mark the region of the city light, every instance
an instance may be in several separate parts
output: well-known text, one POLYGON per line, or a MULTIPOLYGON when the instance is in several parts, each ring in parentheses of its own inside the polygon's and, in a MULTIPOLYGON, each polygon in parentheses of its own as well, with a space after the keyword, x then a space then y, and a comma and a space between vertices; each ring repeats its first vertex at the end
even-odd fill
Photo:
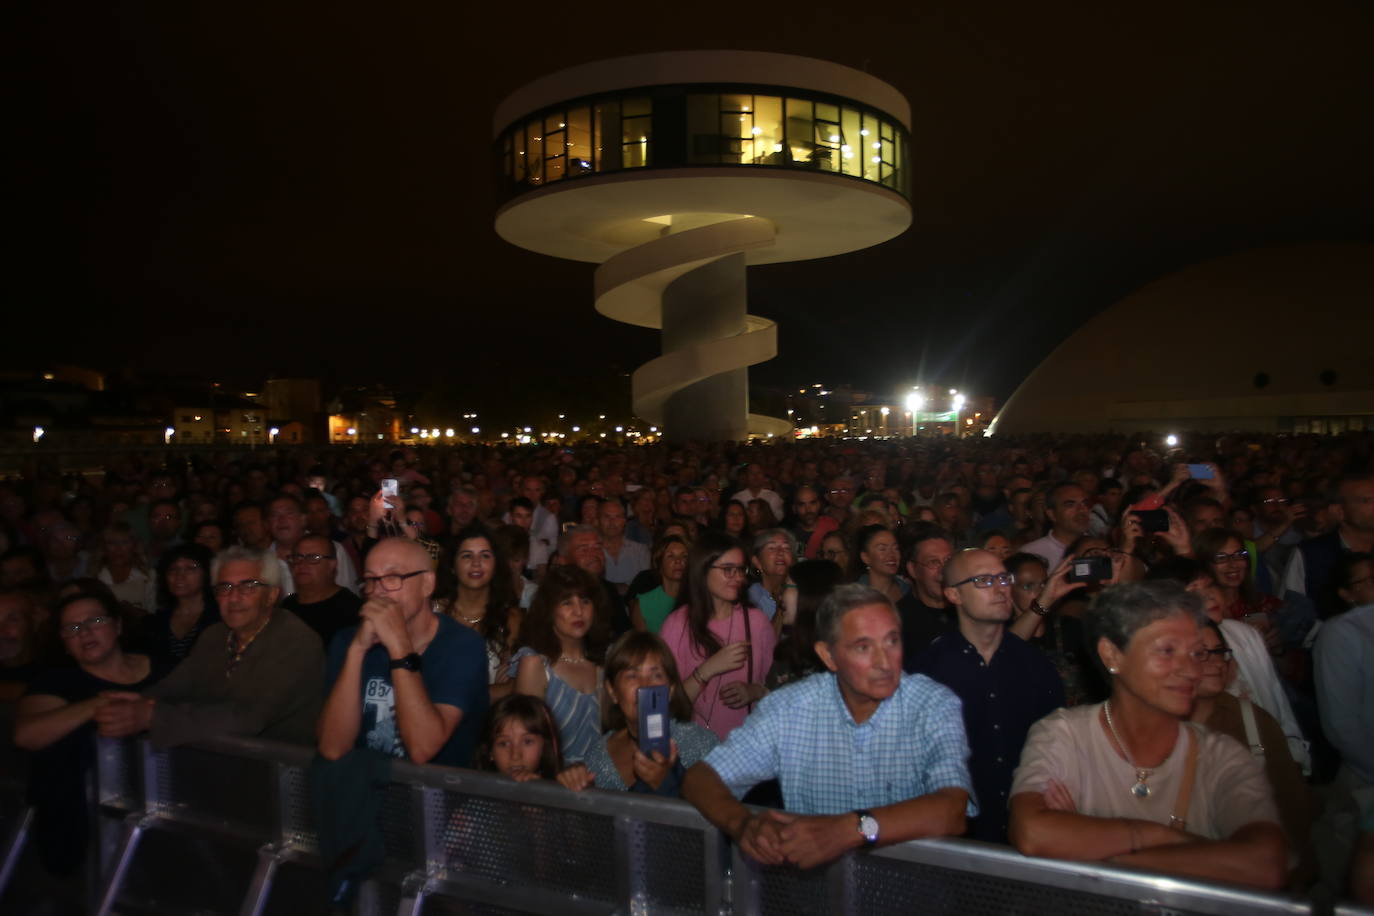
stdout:
POLYGON ((916 413, 923 409, 925 402, 925 396, 919 392, 913 392, 906 397, 905 405, 909 411, 916 413))
POLYGON ((41 426, 35 426, 33 430, 33 441, 35 444, 39 442, 45 434, 45 429, 41 426))
POLYGON ((884 406, 880 408, 880 414, 884 417, 889 416, 890 410, 888 406, 884 406))
POLYGON ((650 432, 653 433, 657 433, 659 428, 655 426, 651 426, 650 428, 650 432))
POLYGON ((523 432, 527 434, 531 432, 531 427, 523 427, 523 432))
POLYGON ((509 437, 509 433, 503 432, 501 434, 501 439, 505 439, 509 437))
POLYGON ((471 429, 472 434, 480 434, 480 427, 474 426, 471 429))
POLYGON ((620 433, 624 431, 622 426, 616 426, 614 430, 618 433, 620 433))
POLYGON ((346 431, 347 435, 352 436, 357 436, 357 429, 354 427, 349 427, 346 431))
POLYGON ((1171 448, 1176 447, 1179 441, 1177 436, 1174 434, 1169 434, 1165 440, 1167 446, 1171 448))
POLYGON ((440 432, 438 428, 434 428, 430 430, 430 434, 431 438, 439 438, 440 432))
POLYGON ((420 430, 419 435, 421 439, 429 439, 429 430, 420 430))
POLYGON ((572 432, 576 433, 581 431, 581 430, 580 426, 575 425, 571 427, 572 431, 572 432))
POLYGON ((413 435, 419 434, 420 430, 416 427, 412 427, 409 432, 413 435))
POLYGON ((448 438, 452 438, 455 434, 455 430, 452 428, 446 428, 445 431, 445 436, 448 438))
MULTIPOLYGON (((164 440, 165 444, 170 444, 171 439, 175 434, 175 428, 170 426, 165 428, 164 435, 164 440)), ((275 436, 276 429, 271 430, 275 436)))
MULTIPOLYGON (((269 436, 272 443, 274 444, 281 430, 277 427, 271 427, 269 430, 269 436)), ((174 432, 169 426, 168 431, 168 439, 174 432)))
POLYGON ((956 413, 962 410, 965 403, 965 397, 961 394, 956 394, 953 400, 953 409, 956 413))

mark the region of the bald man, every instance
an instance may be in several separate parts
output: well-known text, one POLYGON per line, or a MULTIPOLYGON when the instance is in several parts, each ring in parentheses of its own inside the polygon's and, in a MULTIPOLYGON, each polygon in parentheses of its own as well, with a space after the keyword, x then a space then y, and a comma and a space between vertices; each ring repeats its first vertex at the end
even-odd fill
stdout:
POLYGON ((334 761, 356 748, 368 748, 416 763, 433 763, 468 767, 488 704, 487 658, 485 641, 474 631, 432 611, 430 599, 436 583, 428 552, 417 543, 401 537, 381 540, 366 556, 362 585, 364 602, 359 612, 361 624, 338 633, 331 642, 326 670, 329 693, 318 727, 318 744, 321 755, 334 761))
MULTIPOLYGON (((955 610, 958 629, 940 636, 915 658, 914 669, 949 687, 960 698, 971 753, 970 770, 980 812, 970 823, 970 836, 990 842, 1007 843, 1007 807, 1012 778, 1031 724, 1064 704, 1064 685, 1049 658, 1006 628, 1014 613, 1012 594, 1013 579, 997 556, 985 550, 970 549, 957 552, 944 568, 944 597, 955 610)), ((1047 607, 1079 584, 1064 583, 1064 568, 1049 579, 1038 603, 1047 607)))

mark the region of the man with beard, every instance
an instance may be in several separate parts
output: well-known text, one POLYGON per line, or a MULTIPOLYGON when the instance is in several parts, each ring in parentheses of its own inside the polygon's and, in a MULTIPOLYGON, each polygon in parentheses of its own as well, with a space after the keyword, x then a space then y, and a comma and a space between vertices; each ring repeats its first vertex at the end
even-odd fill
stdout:
POLYGON ((828 515, 823 515, 820 493, 811 485, 801 485, 795 492, 793 505, 794 515, 793 524, 790 529, 798 544, 799 559, 818 559, 820 546, 826 535, 840 527, 835 519, 828 515))

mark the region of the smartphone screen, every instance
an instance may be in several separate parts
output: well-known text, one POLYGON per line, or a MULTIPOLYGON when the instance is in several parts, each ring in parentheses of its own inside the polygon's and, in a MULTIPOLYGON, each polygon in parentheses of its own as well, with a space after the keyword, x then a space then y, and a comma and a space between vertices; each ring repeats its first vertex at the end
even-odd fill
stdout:
POLYGON ((1190 477, 1196 480, 1209 480, 1214 479, 1215 474, 1212 468, 1208 464, 1195 463, 1191 463, 1187 465, 1190 477))
POLYGON ((671 755, 670 741, 671 737, 669 702, 669 688, 666 684, 657 686, 643 687, 637 688, 638 717, 639 722, 638 733, 639 750, 647 756, 651 756, 653 752, 658 752, 666 758, 671 755))
POLYGON ((1081 558, 1073 560, 1066 580, 1070 582, 1095 582, 1104 581, 1112 577, 1112 566, 1110 557, 1095 556, 1081 558))
POLYGON ((399 495, 399 487, 397 478, 384 478, 381 482, 381 492, 384 497, 395 497, 399 495))

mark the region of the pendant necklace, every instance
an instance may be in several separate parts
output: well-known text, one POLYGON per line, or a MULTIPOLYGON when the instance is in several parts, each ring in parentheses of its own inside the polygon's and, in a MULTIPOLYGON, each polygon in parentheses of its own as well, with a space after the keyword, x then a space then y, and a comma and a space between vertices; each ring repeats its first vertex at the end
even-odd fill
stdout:
POLYGON ((1152 770, 1139 767, 1135 764, 1127 747, 1115 727, 1110 710, 1110 701, 1105 701, 1103 706, 1105 718, 1112 735, 1130 766, 1135 770, 1136 782, 1130 788, 1130 792, 1135 798, 1144 799, 1151 795, 1151 790, 1147 783, 1148 778, 1152 775, 1152 770))

